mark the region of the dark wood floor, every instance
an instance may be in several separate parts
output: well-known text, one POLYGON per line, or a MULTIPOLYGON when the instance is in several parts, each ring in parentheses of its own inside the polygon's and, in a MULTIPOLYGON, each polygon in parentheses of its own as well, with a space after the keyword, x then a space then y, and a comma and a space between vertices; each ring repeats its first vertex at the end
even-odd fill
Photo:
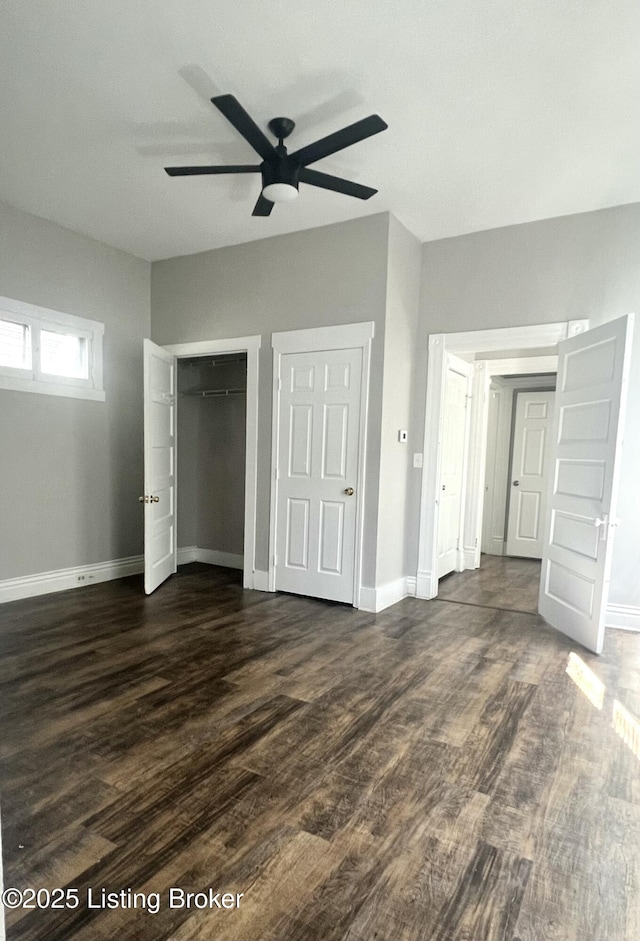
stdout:
POLYGON ((134 578, 0 607, 1 802, 6 887, 76 887, 81 901, 76 910, 8 911, 8 941, 129 941, 255 939, 398 941, 639 941, 640 932, 640 635, 609 631, 603 657, 591 656, 542 624, 536 615, 445 600, 426 602, 409 599, 376 616, 309 599, 242 591, 235 572, 192 565, 147 599, 134 578), (225 911, 168 908, 168 889, 244 893, 239 908, 225 911), (159 894, 162 909, 88 909, 87 888, 159 894))
POLYGON ((540 561, 534 560, 482 554, 480 568, 460 573, 452 573, 439 581, 438 598, 446 600, 535 614, 538 609, 538 595, 541 566, 540 561))

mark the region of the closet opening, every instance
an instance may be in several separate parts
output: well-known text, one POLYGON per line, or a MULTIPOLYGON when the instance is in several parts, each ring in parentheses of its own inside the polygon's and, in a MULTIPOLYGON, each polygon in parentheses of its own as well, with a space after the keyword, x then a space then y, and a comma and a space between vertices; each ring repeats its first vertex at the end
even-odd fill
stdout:
POLYGON ((247 401, 247 356, 245 352, 181 358, 177 362, 177 559, 178 565, 197 562, 242 570, 244 565, 246 437, 247 401))

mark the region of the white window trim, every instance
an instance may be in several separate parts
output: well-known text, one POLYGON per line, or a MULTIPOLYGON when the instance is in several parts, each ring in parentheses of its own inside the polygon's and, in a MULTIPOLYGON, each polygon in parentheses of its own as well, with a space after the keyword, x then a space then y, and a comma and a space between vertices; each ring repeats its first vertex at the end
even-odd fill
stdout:
POLYGON ((37 333, 41 330, 61 331, 67 330, 87 340, 89 372, 88 379, 51 376, 40 371, 34 364, 32 369, 26 370, 0 366, 0 389, 30 392, 100 401, 105 401, 105 392, 103 386, 103 347, 104 325, 99 322, 5 297, 0 297, 0 319, 13 319, 17 322, 27 324, 37 333))

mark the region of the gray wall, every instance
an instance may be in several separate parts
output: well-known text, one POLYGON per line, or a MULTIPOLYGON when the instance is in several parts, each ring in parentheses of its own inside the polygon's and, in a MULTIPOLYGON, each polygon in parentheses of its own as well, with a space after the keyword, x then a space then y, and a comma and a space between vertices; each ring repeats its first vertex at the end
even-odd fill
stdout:
POLYGON ((416 376, 414 367, 418 322, 421 261, 421 243, 394 218, 390 215, 387 266, 386 320, 384 345, 382 425, 381 433, 376 588, 395 581, 407 575, 406 534, 410 511, 409 496, 413 486, 413 478, 421 474, 412 468, 413 450, 422 450, 417 444, 423 431, 414 427, 412 404, 416 376), (399 443, 398 433, 402 428, 409 432, 407 443, 399 443))
POLYGON ((142 553, 142 515, 136 499, 142 490, 142 338, 150 333, 150 264, 44 220, 0 203, 0 295, 104 322, 104 349, 105 403, 0 389, 0 579, 121 558, 142 553))
MULTIPOLYGON (((177 514, 177 548, 198 546, 199 470, 199 456, 198 452, 199 430, 200 399, 192 396, 178 396, 177 407, 177 514)), ((178 367, 178 377, 182 370, 178 367)))
POLYGON ((175 343, 263 334, 260 362, 257 521, 257 568, 268 569, 269 501, 271 429, 272 372, 271 332, 375 320, 376 332, 372 350, 372 375, 369 410, 368 462, 365 504, 365 554, 362 579, 366 586, 374 586, 376 558, 376 529, 382 389, 382 369, 386 291, 388 217, 386 213, 338 224, 154 263, 151 278, 152 316, 152 339, 161 345, 175 343))
MULTIPOLYGON (((633 311, 640 317, 640 204, 482 232, 423 245, 419 356, 424 356, 430 333, 452 332, 589 318, 593 326, 633 311)), ((619 512, 622 522, 616 536, 610 601, 617 604, 640 605, 640 581, 637 576, 640 505, 635 495, 635 484, 640 474, 640 439, 635 418, 640 412, 640 323, 636 324, 629 398, 629 416, 623 456, 619 512)), ((416 415, 423 424, 427 369, 423 369, 415 403, 416 415)), ((417 534, 411 534, 410 572, 417 568, 417 534)), ((414 515, 419 505, 415 490, 412 495, 414 515)))
POLYGON ((200 496, 197 545, 202 548, 243 555, 244 549, 244 481, 245 459, 245 427, 246 397, 237 395, 222 399, 203 399, 201 407, 199 462, 199 492, 200 496))

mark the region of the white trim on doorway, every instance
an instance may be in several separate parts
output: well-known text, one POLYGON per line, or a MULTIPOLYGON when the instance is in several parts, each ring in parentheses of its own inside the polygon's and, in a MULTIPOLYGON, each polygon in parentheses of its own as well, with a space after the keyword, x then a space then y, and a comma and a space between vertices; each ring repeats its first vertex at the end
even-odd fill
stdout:
POLYGON ((255 588, 256 516, 258 429, 258 382, 259 352, 261 344, 261 335, 168 345, 164 346, 166 350, 179 358, 205 356, 217 354, 247 353, 246 432, 244 531, 244 547, 243 588, 255 588))
MULTIPOLYGON (((588 327, 588 320, 573 321, 445 334, 434 334, 429 337, 429 348, 423 452, 425 456, 421 492, 416 597, 426 599, 437 597, 438 581, 436 568, 438 511, 438 483, 440 475, 441 451, 440 433, 447 353, 471 354, 552 347, 565 338, 584 332, 588 327)), ((473 567, 479 563, 482 529, 482 495, 484 483, 488 405, 487 393, 490 374, 498 363, 514 365, 512 360, 476 361, 472 402, 470 462, 468 476, 471 498, 467 502, 464 524, 465 539, 464 544, 465 560, 473 567)), ((551 361, 547 358, 532 357, 527 361, 533 371, 539 371, 542 364, 548 366, 551 361)), ((526 357, 520 357, 519 362, 526 362, 526 357)))
POLYGON ((358 463, 355 551, 353 605, 359 609, 361 598, 362 551, 364 534, 364 512, 366 448, 371 350, 375 329, 375 321, 272 333, 273 359, 273 378, 271 492, 268 583, 270 591, 275 591, 276 577, 275 565, 277 524, 277 461, 279 442, 279 380, 281 369, 281 358, 284 354, 362 348, 362 361, 358 463))

